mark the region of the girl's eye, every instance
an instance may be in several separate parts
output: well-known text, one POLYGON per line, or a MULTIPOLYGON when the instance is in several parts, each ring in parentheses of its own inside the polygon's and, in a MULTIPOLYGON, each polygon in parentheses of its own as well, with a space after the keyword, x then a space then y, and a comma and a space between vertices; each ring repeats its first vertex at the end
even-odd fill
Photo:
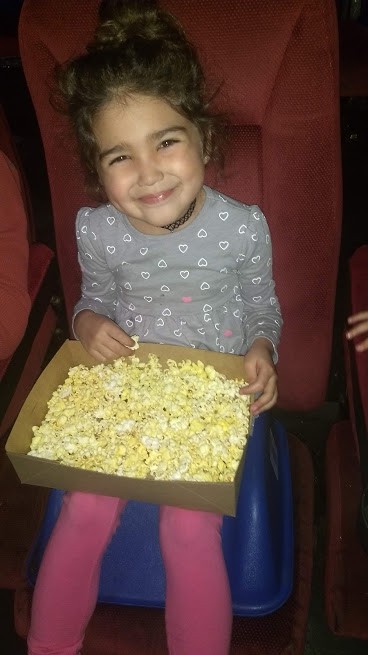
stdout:
POLYGON ((167 148, 176 143, 178 143, 178 140, 174 139, 165 139, 160 145, 161 148, 167 148))
POLYGON ((118 156, 109 162, 109 164, 110 166, 116 163, 118 163, 126 161, 128 158, 128 156, 126 155, 120 155, 118 156))

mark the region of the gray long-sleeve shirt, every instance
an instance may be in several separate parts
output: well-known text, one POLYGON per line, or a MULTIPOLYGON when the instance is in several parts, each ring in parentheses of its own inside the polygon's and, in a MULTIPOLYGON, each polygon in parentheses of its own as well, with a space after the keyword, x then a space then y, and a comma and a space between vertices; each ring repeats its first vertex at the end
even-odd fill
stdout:
POLYGON ((110 204, 93 209, 84 207, 78 212, 76 230, 80 266, 82 271, 82 296, 75 308, 75 315, 85 308, 112 318, 128 335, 137 334, 143 342, 167 343, 243 355, 257 337, 265 337, 272 342, 277 360, 276 350, 280 335, 282 320, 272 274, 272 254, 270 234, 265 217, 257 206, 247 206, 205 186, 206 201, 194 221, 180 230, 160 235, 146 235, 135 229, 124 215, 110 204))

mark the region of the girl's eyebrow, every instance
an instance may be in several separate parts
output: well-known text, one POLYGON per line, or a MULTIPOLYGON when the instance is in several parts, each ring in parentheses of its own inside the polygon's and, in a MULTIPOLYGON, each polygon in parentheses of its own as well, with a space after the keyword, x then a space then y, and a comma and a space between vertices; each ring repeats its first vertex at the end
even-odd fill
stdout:
MULTIPOLYGON (((152 133, 148 136, 150 141, 155 141, 160 139, 169 133, 176 132, 186 133, 187 129, 183 126, 178 126, 174 125, 152 133)), ((121 142, 111 148, 101 151, 99 155, 99 160, 100 162, 106 157, 117 153, 129 148, 128 144, 123 143, 125 142, 121 142)))

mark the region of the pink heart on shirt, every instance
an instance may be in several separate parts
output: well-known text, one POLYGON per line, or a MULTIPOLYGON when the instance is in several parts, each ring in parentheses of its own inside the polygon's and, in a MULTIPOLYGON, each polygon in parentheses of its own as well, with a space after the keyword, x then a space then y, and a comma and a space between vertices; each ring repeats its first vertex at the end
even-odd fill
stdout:
POLYGON ((192 297, 182 297, 182 301, 185 303, 190 303, 192 301, 192 297))
POLYGON ((227 330, 224 331, 224 336, 227 337, 232 336, 233 334, 232 330, 227 329, 227 330))

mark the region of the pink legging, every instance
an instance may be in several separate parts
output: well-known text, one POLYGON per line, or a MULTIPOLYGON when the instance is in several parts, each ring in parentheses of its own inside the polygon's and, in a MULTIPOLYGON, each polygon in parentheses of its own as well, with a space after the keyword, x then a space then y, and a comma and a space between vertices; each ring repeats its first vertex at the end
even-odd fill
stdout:
MULTIPOLYGON (((28 655, 76 655, 81 648, 86 627, 95 607, 98 591, 101 561, 104 553, 113 535, 126 502, 117 498, 74 492, 65 495, 61 511, 45 552, 37 580, 33 601, 31 625, 28 638, 28 655)), ((166 627, 169 655, 228 655, 232 621, 231 600, 228 579, 222 551, 221 534, 222 517, 208 512, 192 511, 162 505, 160 512, 160 544, 166 572, 166 627)))

